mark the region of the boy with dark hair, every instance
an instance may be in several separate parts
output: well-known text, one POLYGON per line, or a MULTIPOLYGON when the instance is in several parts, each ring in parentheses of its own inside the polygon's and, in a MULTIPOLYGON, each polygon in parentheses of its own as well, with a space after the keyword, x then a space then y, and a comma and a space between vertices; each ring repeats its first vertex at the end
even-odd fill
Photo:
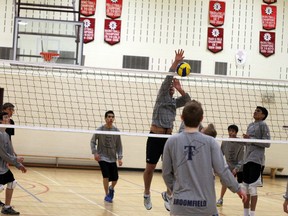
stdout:
MULTIPOLYGON (((221 145, 221 150, 225 158, 230 171, 231 171, 233 175, 238 178, 237 179, 238 183, 242 183, 243 179, 243 174, 242 170, 243 170, 242 164, 243 166, 244 146, 236 142, 230 141, 223 141, 221 145)), ((232 124, 228 126, 228 130, 229 138, 237 138, 238 129, 237 125, 232 124)), ((221 191, 220 198, 216 203, 219 208, 223 205, 223 198, 227 189, 227 187, 223 185, 222 186, 221 191)))
MULTIPOLYGON (((13 165, 24 173, 26 172, 26 168, 22 165, 24 158, 15 156, 9 136, 5 131, 6 128, 0 128, 0 191, 1 193, 4 189, 4 185, 8 185, 6 187, 5 200, 5 204, 0 201, 0 205, 2 206, 1 214, 14 215, 19 215, 20 213, 16 211, 12 208, 11 203, 13 192, 17 184, 12 173, 7 165, 7 163, 13 165)), ((10 119, 7 112, 1 112, 0 115, 0 124, 9 124, 10 119)))
MULTIPOLYGON (((8 115, 10 119, 10 124, 13 125, 15 124, 13 120, 11 118, 14 113, 15 109, 15 106, 11 103, 4 103, 2 107, 2 111, 8 113, 8 115)), ((6 131, 9 136, 9 137, 11 141, 11 136, 15 134, 15 129, 13 128, 6 128, 6 131)))
MULTIPOLYGON (((262 186, 261 174, 262 166, 264 162, 265 152, 265 148, 270 148, 270 143, 250 143, 246 145, 246 149, 244 159, 245 157, 243 168, 243 186, 246 191, 248 200, 244 204, 244 216, 255 216, 255 212, 258 198, 257 192, 257 188, 262 186), (248 211, 250 206, 250 212, 248 211)), ((257 106, 255 110, 253 115, 254 121, 248 125, 247 132, 246 134, 243 134, 243 138, 252 139, 257 139, 270 140, 270 131, 268 126, 264 120, 268 117, 268 112, 265 107, 257 106)))
POLYGON ((171 209, 171 215, 179 215, 184 216, 188 215, 207 216, 217 216, 218 214, 215 201, 216 197, 215 192, 215 185, 214 176, 212 170, 219 175, 222 181, 231 191, 236 193, 245 201, 247 196, 233 176, 226 165, 218 143, 213 137, 206 135, 198 131, 199 125, 203 118, 203 110, 201 104, 196 101, 191 101, 186 104, 182 113, 182 119, 185 125, 185 130, 181 133, 176 134, 169 137, 164 148, 162 175, 166 185, 172 192, 173 194, 171 209))
MULTIPOLYGON (((114 196, 114 189, 117 183, 119 177, 117 165, 116 161, 118 160, 118 165, 122 167, 122 160, 123 156, 122 151, 122 144, 120 135, 102 134, 94 134, 92 138, 90 143, 92 154, 94 154, 94 159, 98 162, 101 169, 102 174, 103 178, 103 185, 105 193, 104 201, 112 203, 114 196), (109 182, 112 182, 110 186, 109 187, 109 182)), ((114 126, 113 123, 115 119, 114 111, 110 110, 105 113, 105 124, 96 129, 102 131, 114 131, 119 132, 119 129, 114 126)))

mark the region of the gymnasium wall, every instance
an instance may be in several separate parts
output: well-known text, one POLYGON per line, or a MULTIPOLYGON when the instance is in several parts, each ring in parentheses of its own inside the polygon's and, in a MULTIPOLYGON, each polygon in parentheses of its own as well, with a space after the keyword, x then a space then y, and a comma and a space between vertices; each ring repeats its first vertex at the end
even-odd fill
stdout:
MULTIPOLYGON (((263 30, 261 22, 261 5, 265 3, 260 0, 242 0, 226 1, 226 10, 224 27, 224 49, 220 52, 215 54, 207 50, 207 28, 211 27, 208 22, 208 0, 192 0, 188 1, 180 0, 123 0, 121 39, 120 43, 112 46, 104 42, 105 0, 98 0, 96 8, 95 40, 91 43, 84 45, 85 66, 112 68, 122 68, 123 55, 142 56, 149 56, 149 70, 160 71, 167 71, 174 57, 174 50, 180 48, 185 49, 185 59, 201 60, 201 74, 214 75, 215 62, 228 62, 228 76, 279 79, 288 79, 288 63, 287 59, 288 43, 288 1, 280 0, 276 3, 277 9, 277 25, 275 30, 276 36, 276 49, 275 54, 267 58, 259 53, 259 32, 263 30), (236 66, 235 55, 238 49, 243 49, 247 55, 247 63, 243 66, 236 66)), ((59 132, 48 132, 17 129, 13 142, 17 153, 22 154, 49 156, 91 158, 89 143, 91 134, 79 134, 59 132)), ((145 168, 145 146, 146 138, 123 137, 125 155, 124 160, 124 167, 145 168)), ((0 12, 0 47, 12 47, 13 37, 13 0, 5 0, 1 3, 0 12)), ((284 167, 283 175, 288 175, 287 155, 288 145, 274 144, 267 150, 266 159, 266 165, 284 167)), ((52 159, 36 158, 37 162, 51 162, 52 159)), ((95 164, 94 161, 77 161, 76 163, 91 164, 95 164)), ((6 93, 3 100, 16 103, 10 100, 6 93)), ((75 163, 72 159, 64 163, 75 163)), ((61 1, 54 0, 55 5, 61 1)), ((48 1, 53 5, 53 0, 48 1)), ((162 168, 160 163, 157 168, 162 168)))
MULTIPOLYGON (((84 45, 85 65, 90 66, 109 68, 122 68, 123 55, 141 56, 145 56, 149 57, 149 70, 158 71, 167 71, 174 56, 174 50, 180 48, 186 51, 185 56, 187 59, 200 60, 203 74, 214 74, 215 66, 215 62, 226 62, 228 65, 228 71, 227 75, 231 76, 248 77, 255 77, 277 79, 288 79, 288 62, 284 60, 287 59, 288 41, 288 2, 284 0, 279 0, 272 5, 277 5, 277 20, 276 29, 272 31, 276 33, 276 43, 275 54, 267 58, 259 53, 259 32, 263 31, 261 20, 261 5, 264 4, 262 0, 242 0, 226 1, 226 6, 225 21, 223 26, 224 30, 224 47, 222 51, 216 54, 207 50, 207 28, 212 27, 209 23, 208 18, 209 4, 209 0, 192 0, 188 1, 178 0, 159 0, 155 1, 149 0, 123 0, 121 37, 120 43, 112 46, 104 42, 105 1, 97 1, 95 17, 95 41, 84 45), (235 59, 235 55, 238 49, 244 50, 247 55, 247 61, 244 67, 236 66, 235 59)), ((7 47, 12 47, 13 33, 13 0, 5 0, 0 9, 0 46, 7 47)), ((48 4, 60 4, 64 5, 68 1, 50 0, 48 4)), ((45 19, 52 18, 44 16, 45 19)), ((66 15, 63 19, 67 19, 66 15)))

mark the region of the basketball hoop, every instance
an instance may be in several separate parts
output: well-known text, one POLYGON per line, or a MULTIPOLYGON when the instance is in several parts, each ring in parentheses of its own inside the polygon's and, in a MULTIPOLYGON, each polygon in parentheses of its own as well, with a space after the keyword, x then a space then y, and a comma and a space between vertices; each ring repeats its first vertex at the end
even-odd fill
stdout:
POLYGON ((60 55, 58 53, 52 52, 41 52, 40 54, 44 60, 46 62, 51 63, 55 63, 58 58, 60 55))

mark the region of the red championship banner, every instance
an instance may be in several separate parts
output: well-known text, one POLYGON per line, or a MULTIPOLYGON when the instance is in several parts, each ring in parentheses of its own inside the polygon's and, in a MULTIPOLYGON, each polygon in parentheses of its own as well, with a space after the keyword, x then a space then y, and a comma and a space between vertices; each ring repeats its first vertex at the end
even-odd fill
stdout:
POLYGON ((84 16, 93 16, 95 14, 96 6, 96 0, 81 0, 80 10, 80 14, 84 16))
POLYGON ((84 23, 84 29, 83 38, 84 36, 83 41, 84 43, 88 43, 94 40, 95 26, 95 19, 93 18, 85 18, 81 17, 80 20, 81 21, 84 23))
POLYGON ((120 42, 121 24, 121 20, 117 20, 105 19, 104 39, 104 40, 111 45, 113 45, 119 42, 120 42))
POLYGON ((209 20, 210 24, 216 27, 218 26, 222 26, 224 24, 225 12, 225 2, 217 1, 210 1, 209 6, 209 20))
POLYGON ((223 50, 223 46, 224 30, 223 28, 218 28, 208 27, 207 42, 207 47, 211 52, 215 53, 219 52, 223 50))
POLYGON ((106 0, 106 16, 112 19, 115 19, 121 17, 122 9, 122 0, 106 0))
POLYGON ((259 49, 259 51, 263 56, 268 57, 271 55, 273 55, 275 52, 275 32, 268 32, 260 31, 259 49))
POLYGON ((261 7, 262 17, 262 25, 265 30, 272 30, 276 28, 276 23, 277 11, 277 7, 275 6, 266 5, 262 5, 261 7))
POLYGON ((272 4, 277 2, 277 0, 263 0, 263 2, 268 4, 272 4))

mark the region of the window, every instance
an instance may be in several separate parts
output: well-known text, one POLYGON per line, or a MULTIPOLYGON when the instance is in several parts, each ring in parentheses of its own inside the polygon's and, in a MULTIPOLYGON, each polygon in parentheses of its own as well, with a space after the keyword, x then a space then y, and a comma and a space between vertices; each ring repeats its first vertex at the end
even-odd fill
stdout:
POLYGON ((137 69, 148 70, 149 68, 149 57, 133 56, 128 56, 124 55, 123 58, 123 68, 133 69, 137 69))
POLYGON ((0 47, 0 59, 11 60, 13 59, 13 49, 9 47, 0 47))
POLYGON ((227 63, 225 62, 216 62, 215 65, 215 75, 227 75, 227 63))
POLYGON ((192 60, 184 59, 184 61, 190 65, 191 69, 191 73, 201 73, 201 61, 197 60, 192 60))

